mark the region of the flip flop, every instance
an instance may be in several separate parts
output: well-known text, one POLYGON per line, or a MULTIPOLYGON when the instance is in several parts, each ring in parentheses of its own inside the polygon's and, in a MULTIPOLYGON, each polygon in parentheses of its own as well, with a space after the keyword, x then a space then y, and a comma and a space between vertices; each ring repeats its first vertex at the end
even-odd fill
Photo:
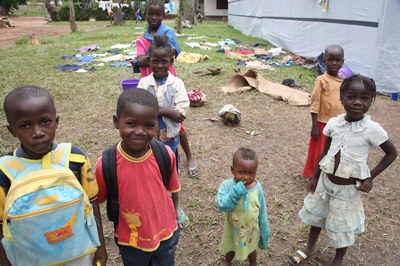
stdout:
POLYGON ((178 207, 178 212, 180 215, 180 219, 177 220, 177 221, 181 228, 185 228, 189 226, 189 219, 187 215, 186 215, 182 209, 183 208, 178 207))
POLYGON ((194 178, 198 176, 199 174, 198 166, 196 165, 191 167, 189 166, 188 165, 187 170, 190 178, 194 178))
POLYGON ((303 252, 301 250, 297 250, 296 253, 297 255, 288 257, 288 261, 289 265, 298 265, 302 262, 307 259, 308 256, 303 252))

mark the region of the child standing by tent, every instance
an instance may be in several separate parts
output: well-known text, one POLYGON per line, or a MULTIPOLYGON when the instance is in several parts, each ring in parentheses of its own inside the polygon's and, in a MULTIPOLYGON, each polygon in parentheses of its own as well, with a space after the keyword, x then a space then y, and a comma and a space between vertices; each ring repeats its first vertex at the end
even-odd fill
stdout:
POLYGON ((318 163, 320 154, 323 150, 326 138, 322 133, 323 129, 330 118, 334 117, 344 112, 344 110, 340 102, 339 88, 342 82, 338 75, 338 71, 342 66, 344 62, 344 51, 342 47, 338 45, 330 45, 325 49, 324 58, 324 62, 327 69, 327 72, 322 75, 317 77, 311 98, 311 114, 312 126, 306 162, 301 175, 307 178, 312 178, 318 163))
POLYGON ((323 132, 327 139, 318 168, 308 185, 309 193, 305 199, 303 208, 299 211, 299 215, 303 222, 311 226, 308 239, 307 245, 304 251, 298 250, 295 256, 291 256, 288 261, 290 265, 298 265, 314 252, 321 229, 325 228, 329 242, 336 248, 336 254, 333 260, 329 265, 341 265, 348 247, 354 245, 355 235, 364 232, 364 224, 365 218, 362 200, 362 192, 367 193, 371 191, 375 178, 391 164, 397 156, 397 150, 389 139, 385 130, 377 123, 372 121, 369 116, 365 116, 376 96, 376 87, 373 80, 360 75, 355 75, 345 80, 340 88, 340 97, 347 114, 342 114, 329 120, 323 132), (379 146, 385 154, 375 167, 370 171, 367 164, 369 153, 373 146, 379 146))

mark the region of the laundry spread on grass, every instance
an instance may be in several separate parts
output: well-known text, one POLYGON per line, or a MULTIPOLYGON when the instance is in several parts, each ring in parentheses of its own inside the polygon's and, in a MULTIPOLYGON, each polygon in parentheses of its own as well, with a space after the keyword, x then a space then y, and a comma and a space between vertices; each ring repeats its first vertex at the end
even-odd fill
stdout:
POLYGON ((199 62, 204 60, 209 59, 208 55, 204 55, 196 53, 182 52, 181 52, 177 58, 177 61, 183 63, 194 63, 199 62))
MULTIPOLYGON (((209 36, 207 40, 201 41, 206 36, 192 36, 180 35, 179 38, 184 38, 188 41, 183 44, 191 49, 212 51, 224 53, 226 57, 235 61, 237 65, 242 65, 249 69, 266 70, 274 70, 277 68, 294 66, 299 65, 309 69, 313 69, 317 68, 317 61, 314 57, 309 59, 304 58, 278 47, 267 48, 268 45, 263 43, 249 42, 243 42, 237 39, 223 39, 213 42, 209 40, 217 37, 213 36, 209 36)), ((204 60, 201 56, 201 53, 192 52, 186 52, 177 62, 194 63, 204 60)), ((202 55, 205 57, 209 55, 202 55)))
POLYGON ((66 64, 54 66, 54 68, 58 69, 65 72, 68 71, 72 71, 78 73, 88 73, 98 70, 94 67, 102 67, 106 66, 115 67, 132 67, 131 62, 136 56, 136 48, 135 44, 115 44, 111 46, 104 49, 97 45, 92 44, 85 46, 81 47, 76 50, 76 54, 72 55, 64 55, 60 57, 63 61, 64 60, 69 62, 66 64))

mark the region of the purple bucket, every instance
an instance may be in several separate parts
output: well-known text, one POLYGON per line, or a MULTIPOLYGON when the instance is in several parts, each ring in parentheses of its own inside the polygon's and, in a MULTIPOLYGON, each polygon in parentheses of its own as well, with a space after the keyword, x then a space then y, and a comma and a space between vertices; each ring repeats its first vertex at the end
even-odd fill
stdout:
POLYGON ((122 81, 120 82, 123 90, 124 91, 131 88, 137 88, 139 81, 138 79, 128 79, 124 80, 120 80, 122 81))
POLYGON ((351 77, 353 75, 352 71, 349 67, 345 67, 345 66, 341 68, 338 72, 339 73, 341 73, 347 78, 351 77))

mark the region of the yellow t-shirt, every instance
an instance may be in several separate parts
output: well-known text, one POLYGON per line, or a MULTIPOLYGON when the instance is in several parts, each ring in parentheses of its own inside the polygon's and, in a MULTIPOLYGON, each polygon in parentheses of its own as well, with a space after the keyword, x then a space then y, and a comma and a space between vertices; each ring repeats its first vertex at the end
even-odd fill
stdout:
POLYGON ((324 123, 327 123, 330 118, 335 117, 340 114, 344 113, 344 109, 341 103, 340 98, 340 87, 343 80, 333 77, 327 73, 325 73, 322 75, 317 77, 315 81, 313 92, 311 96, 311 113, 317 113, 317 121, 324 123))

